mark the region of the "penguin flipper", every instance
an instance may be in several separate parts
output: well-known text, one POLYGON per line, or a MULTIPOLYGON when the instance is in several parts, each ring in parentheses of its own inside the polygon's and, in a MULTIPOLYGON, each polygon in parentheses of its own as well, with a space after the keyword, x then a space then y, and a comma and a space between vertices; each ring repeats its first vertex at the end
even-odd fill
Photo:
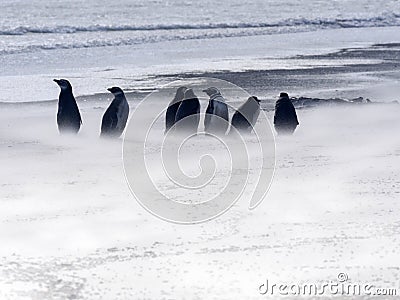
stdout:
POLYGON ((118 120, 117 115, 118 114, 107 111, 106 112, 103 117, 102 122, 101 130, 101 134, 112 134, 115 130, 117 126, 118 120))

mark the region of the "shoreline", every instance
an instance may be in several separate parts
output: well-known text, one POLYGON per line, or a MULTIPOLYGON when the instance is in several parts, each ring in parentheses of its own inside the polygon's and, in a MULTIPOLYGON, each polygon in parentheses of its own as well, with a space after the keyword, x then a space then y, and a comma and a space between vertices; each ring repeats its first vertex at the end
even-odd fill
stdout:
MULTIPOLYGON (((51 81, 54 78, 68 78, 72 82, 76 96, 96 95, 110 86, 117 85, 128 91, 152 89, 169 82, 174 75, 179 76, 187 74, 206 75, 225 73, 227 78, 231 74, 247 72, 270 72, 284 83, 289 69, 297 77, 314 69, 321 74, 332 70, 345 64, 359 65, 360 71, 369 72, 368 65, 375 66, 387 70, 393 68, 388 65, 377 66, 382 60, 380 56, 370 56, 366 50, 361 57, 349 57, 343 60, 343 55, 334 53, 343 49, 356 48, 367 49, 378 44, 400 41, 399 27, 338 29, 292 34, 281 34, 266 36, 231 38, 220 38, 201 41, 162 42, 150 45, 108 47, 96 49, 66 50, 51 50, 38 53, 35 57, 18 55, 6 57, 2 55, 0 62, 5 66, 0 74, 0 84, 4 87, 0 102, 31 102, 57 98, 58 91, 51 81), (331 57, 317 57, 332 53, 331 57), (64 57, 63 61, 57 60, 59 56, 64 57), (47 65, 44 72, 42 65, 47 65)), ((279 83, 272 80, 266 83, 276 88, 275 92, 262 86, 251 92, 263 93, 271 91, 271 96, 275 96, 279 83)), ((289 78, 282 88, 291 87, 297 88, 293 78, 289 78)), ((329 79, 333 89, 337 86, 335 80, 329 79)), ((337 70, 350 74, 347 70, 337 70)), ((385 53, 381 48, 379 53, 385 53)), ((317 96, 303 94, 303 96, 317 96)))

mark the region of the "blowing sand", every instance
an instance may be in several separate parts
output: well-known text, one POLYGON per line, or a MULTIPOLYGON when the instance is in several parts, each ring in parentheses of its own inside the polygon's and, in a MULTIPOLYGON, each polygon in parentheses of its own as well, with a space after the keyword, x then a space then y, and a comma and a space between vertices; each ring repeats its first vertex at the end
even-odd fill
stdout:
MULTIPOLYGON (((377 287, 396 288, 400 279, 397 255, 400 250, 398 213, 400 176, 398 170, 400 160, 399 121, 400 107, 396 105, 374 105, 358 107, 324 107, 298 111, 301 126, 292 138, 277 137, 276 173, 268 196, 256 210, 248 211, 246 201, 241 201, 220 218, 204 224, 183 226, 164 222, 147 213, 133 198, 125 181, 122 165, 122 139, 111 141, 98 139, 101 116, 108 101, 95 102, 79 102, 84 121, 83 130, 75 137, 60 137, 55 126, 55 106, 38 104, 4 105, 2 109, 4 127, 0 129, 1 200, 0 299, 178 299, 260 299, 258 287, 268 279, 278 283, 315 283, 336 279, 340 272, 346 273, 353 282, 370 283, 377 287)), ((129 101, 133 109, 136 102, 129 101)))

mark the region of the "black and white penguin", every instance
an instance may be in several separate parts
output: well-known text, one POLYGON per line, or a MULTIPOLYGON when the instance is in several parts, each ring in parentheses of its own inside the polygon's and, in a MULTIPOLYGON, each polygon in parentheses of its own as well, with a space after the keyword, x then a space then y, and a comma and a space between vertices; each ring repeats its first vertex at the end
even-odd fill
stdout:
POLYGON ((280 97, 277 101, 275 107, 274 123, 275 129, 279 135, 291 135, 299 124, 295 108, 289 97, 287 93, 280 93, 280 97))
POLYGON ((107 109, 103 116, 102 120, 101 129, 101 136, 113 137, 117 138, 120 137, 126 125, 129 114, 129 106, 124 94, 121 88, 117 87, 113 87, 106 90, 110 91, 114 96, 114 98, 110 105, 107 109))
POLYGON ((258 117, 260 113, 260 100, 256 96, 252 96, 247 99, 247 101, 238 108, 234 114, 232 118, 231 125, 231 133, 232 131, 232 127, 241 132, 247 133, 251 133, 257 121, 258 117))
POLYGON ((57 83, 61 89, 59 97, 57 117, 57 122, 59 131, 61 134, 66 133, 76 133, 79 131, 82 121, 78 106, 72 92, 72 87, 69 81, 64 79, 54 79, 53 81, 57 83))
POLYGON ((225 100, 218 89, 214 87, 210 87, 202 91, 210 97, 204 121, 205 132, 211 134, 225 134, 229 126, 229 116, 227 104, 226 105, 225 100))
POLYGON ((165 133, 169 132, 168 131, 175 123, 176 114, 178 110, 179 106, 184 98, 184 93, 187 89, 187 87, 182 86, 178 88, 174 97, 170 103, 166 112, 165 123, 165 133))
POLYGON ((194 93, 192 89, 187 89, 184 93, 184 98, 179 107, 177 111, 175 121, 175 125, 176 131, 180 132, 193 133, 197 133, 200 117, 200 105, 199 101, 197 97, 194 93))

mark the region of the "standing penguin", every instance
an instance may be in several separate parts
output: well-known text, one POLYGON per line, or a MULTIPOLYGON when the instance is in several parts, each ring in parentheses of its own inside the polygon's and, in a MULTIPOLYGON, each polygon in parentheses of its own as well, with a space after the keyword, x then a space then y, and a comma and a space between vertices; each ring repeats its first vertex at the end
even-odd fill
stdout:
POLYGON ((179 107, 176 114, 175 123, 176 129, 178 132, 197 133, 198 126, 200 117, 200 105, 199 101, 197 97, 194 93, 192 89, 186 89, 184 93, 184 98, 179 107))
POLYGON ((61 89, 59 97, 57 117, 57 122, 59 131, 61 134, 66 133, 76 133, 79 131, 82 121, 80 113, 75 99, 72 92, 72 87, 68 80, 62 79, 54 79, 53 81, 57 83, 61 89))
POLYGON ((210 97, 204 121, 205 132, 212 134, 225 134, 229 126, 229 116, 227 104, 226 105, 225 100, 218 89, 214 87, 210 87, 202 91, 210 97))
POLYGON ((287 93, 280 93, 280 97, 277 101, 275 107, 274 123, 275 129, 279 135, 291 135, 299 124, 295 108, 289 97, 287 93))
POLYGON ((165 133, 169 132, 168 131, 175 123, 176 114, 178 110, 179 106, 184 98, 184 93, 187 89, 187 87, 182 86, 177 89, 175 96, 171 102, 169 104, 168 108, 166 112, 165 123, 165 133))
POLYGON ((124 94, 121 88, 117 87, 113 87, 106 90, 110 91, 114 96, 114 98, 110 105, 107 109, 103 116, 102 120, 101 129, 101 136, 115 137, 116 138, 120 137, 126 125, 129 113, 129 106, 124 94))
POLYGON ((258 117, 260 113, 260 100, 256 96, 252 96, 247 99, 247 101, 238 108, 232 117, 230 133, 234 132, 233 131, 232 127, 241 132, 247 133, 251 133, 257 121, 258 117))

